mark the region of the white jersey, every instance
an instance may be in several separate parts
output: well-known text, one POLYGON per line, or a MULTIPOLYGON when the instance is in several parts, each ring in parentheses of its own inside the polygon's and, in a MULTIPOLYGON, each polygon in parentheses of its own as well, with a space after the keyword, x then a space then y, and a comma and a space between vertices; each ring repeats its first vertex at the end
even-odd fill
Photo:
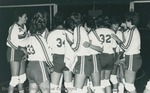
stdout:
POLYGON ((125 51, 125 54, 128 55, 139 54, 140 53, 141 45, 141 41, 140 34, 137 28, 133 27, 132 29, 128 30, 125 32, 124 31, 125 37, 125 43, 121 44, 121 49, 122 47, 125 51))
POLYGON ((17 49, 20 44, 20 42, 27 36, 26 32, 27 34, 27 29, 25 25, 24 26, 23 28, 16 23, 15 23, 11 26, 10 26, 9 30, 9 34, 7 38, 7 46, 11 47, 12 48, 17 49))
POLYGON ((71 46, 74 51, 75 51, 76 55, 80 56, 89 55, 90 55, 90 48, 85 48, 83 45, 83 44, 85 41, 89 42, 89 39, 88 34, 84 28, 85 27, 79 26, 75 28, 74 31, 74 37, 72 46, 71 46))
POLYGON ((76 61, 75 60, 76 56, 74 51, 72 49, 67 40, 68 38, 70 42, 73 42, 73 32, 69 30, 68 31, 67 29, 66 34, 68 37, 67 39, 66 37, 65 48, 65 55, 64 60, 66 67, 68 67, 71 72, 73 68, 76 61))
POLYGON ((113 33, 115 32, 110 29, 106 28, 99 28, 95 30, 95 31, 97 35, 98 40, 99 38, 99 42, 100 40, 103 46, 103 53, 113 54, 114 52, 113 48, 116 48, 117 45, 115 40, 111 37, 111 34, 115 34, 113 33))
POLYGON ((65 54, 65 37, 66 39, 65 35, 65 31, 67 30, 63 29, 56 29, 52 31, 51 31, 48 36, 47 38, 47 42, 50 50, 53 54, 65 54))
MULTIPOLYGON (((97 46, 102 47, 102 45, 98 38, 97 39, 95 31, 91 31, 89 34, 89 37, 91 41, 91 44, 97 46)), ((93 54, 98 54, 99 52, 93 49, 90 49, 90 53, 93 54)))
POLYGON ((22 47, 26 47, 27 48, 28 56, 28 61, 44 61, 48 62, 51 64, 53 63, 51 63, 49 62, 53 62, 52 61, 52 57, 49 52, 48 47, 48 46, 45 39, 41 36, 34 35, 36 36, 31 36, 26 39, 23 40, 21 44, 22 47))
POLYGON ((49 34, 49 30, 46 28, 44 32, 43 31, 42 35, 47 41, 47 38, 49 34))

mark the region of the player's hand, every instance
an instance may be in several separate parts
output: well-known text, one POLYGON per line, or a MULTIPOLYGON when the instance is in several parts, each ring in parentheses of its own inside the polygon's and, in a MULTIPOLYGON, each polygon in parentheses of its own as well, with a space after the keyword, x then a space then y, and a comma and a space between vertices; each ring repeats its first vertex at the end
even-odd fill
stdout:
POLYGON ((90 47, 90 43, 86 41, 83 43, 84 48, 85 47, 86 48, 90 47))

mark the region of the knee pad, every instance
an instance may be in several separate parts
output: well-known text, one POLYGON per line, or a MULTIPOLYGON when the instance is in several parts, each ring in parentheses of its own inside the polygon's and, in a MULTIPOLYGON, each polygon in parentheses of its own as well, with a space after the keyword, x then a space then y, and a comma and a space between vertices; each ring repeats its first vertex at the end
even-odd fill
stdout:
POLYGON ((14 87, 19 84, 19 76, 13 76, 12 75, 11 80, 9 84, 10 85, 14 87))
POLYGON ((129 83, 125 83, 125 89, 130 92, 135 91, 135 87, 134 84, 129 83))
POLYGON ((72 82, 66 83, 68 82, 64 82, 64 86, 67 88, 73 88, 73 83, 72 82))
POLYGON ((107 80, 104 80, 104 86, 107 87, 111 85, 109 79, 105 79, 107 80))
POLYGON ((19 76, 19 83, 24 83, 26 80, 26 74, 23 74, 19 76))
POLYGON ((150 81, 148 81, 146 87, 146 89, 150 90, 150 81))
POLYGON ((107 87, 111 85, 109 79, 104 79, 106 80, 101 80, 101 87, 103 88, 107 87))
POLYGON ((118 83, 117 76, 115 75, 111 75, 110 78, 110 82, 111 80, 112 84, 117 84, 118 83))
POLYGON ((102 87, 98 86, 94 86, 92 89, 93 92, 96 93, 104 93, 104 89, 103 91, 102 87))

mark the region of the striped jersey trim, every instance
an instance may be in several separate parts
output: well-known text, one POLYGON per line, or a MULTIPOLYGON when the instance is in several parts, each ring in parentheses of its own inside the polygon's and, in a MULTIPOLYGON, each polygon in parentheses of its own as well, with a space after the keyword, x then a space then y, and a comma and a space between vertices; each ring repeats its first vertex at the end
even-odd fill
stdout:
POLYGON ((134 34, 135 27, 133 27, 130 32, 129 38, 127 44, 128 45, 121 44, 121 46, 124 50, 129 48, 130 45, 133 37, 133 32, 134 34))
POLYGON ((69 30, 66 30, 66 32, 68 32, 72 34, 73 34, 73 32, 69 30))
POLYGON ((11 36, 12 30, 15 24, 14 24, 10 27, 9 32, 9 33, 7 41, 10 46, 15 49, 19 48, 18 47, 14 45, 11 41, 11 36))
POLYGON ((75 51, 77 51, 79 48, 81 39, 80 32, 80 26, 78 26, 77 29, 77 36, 76 40, 77 38, 76 47, 72 49, 75 51))
POLYGON ((132 71, 133 67, 132 69, 133 65, 133 55, 130 55, 129 58, 129 65, 128 70, 132 71))
POLYGON ((97 33, 95 32, 97 31, 91 31, 93 32, 95 36, 98 40, 99 41, 102 43, 103 43, 100 39, 97 33))
POLYGON ((39 42, 43 50, 44 54, 46 58, 46 63, 50 68, 53 67, 54 64, 51 62, 47 52, 45 47, 42 41, 39 36, 35 35, 36 38, 39 42))
POLYGON ((39 62, 41 68, 43 80, 44 81, 48 80, 48 78, 47 78, 45 69, 44 64, 42 61, 39 61, 39 62))

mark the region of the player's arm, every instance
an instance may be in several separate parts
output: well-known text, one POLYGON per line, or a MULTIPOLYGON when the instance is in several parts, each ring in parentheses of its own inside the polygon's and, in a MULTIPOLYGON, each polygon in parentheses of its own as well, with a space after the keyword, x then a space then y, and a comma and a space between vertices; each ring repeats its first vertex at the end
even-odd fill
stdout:
POLYGON ((73 45, 72 43, 71 48, 75 51, 77 51, 79 47, 80 43, 81 36, 80 35, 80 26, 79 26, 74 29, 74 34, 73 45))
POLYGON ((65 34, 66 38, 66 40, 71 47, 73 43, 70 39, 67 34, 65 34))
POLYGON ((99 52, 102 52, 103 51, 103 47, 98 46, 94 45, 91 43, 93 41, 89 40, 91 41, 89 42, 85 41, 83 44, 84 47, 89 48, 90 48, 99 52))
POLYGON ((45 46, 44 48, 43 46, 43 50, 47 50, 45 51, 44 52, 46 59, 46 63, 50 69, 54 67, 52 55, 51 51, 48 49, 48 44, 46 43, 46 39, 45 42, 43 42, 45 46))
POLYGON ((18 44, 17 45, 18 40, 18 36, 19 30, 14 26, 16 25, 12 25, 9 29, 9 33, 8 36, 7 41, 12 48, 17 49, 19 47, 17 46, 18 44))

